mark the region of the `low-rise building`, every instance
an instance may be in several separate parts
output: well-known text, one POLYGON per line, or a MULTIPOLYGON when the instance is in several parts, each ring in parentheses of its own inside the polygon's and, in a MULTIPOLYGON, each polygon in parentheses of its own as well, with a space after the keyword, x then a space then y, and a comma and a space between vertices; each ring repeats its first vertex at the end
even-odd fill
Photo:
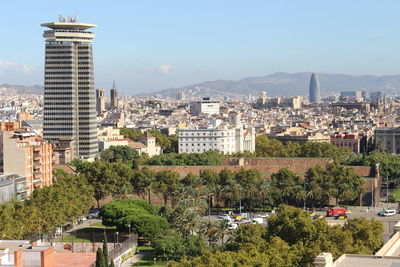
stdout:
POLYGON ((178 139, 179 153, 201 153, 212 150, 217 150, 225 154, 229 154, 246 151, 253 152, 255 151, 255 132, 253 128, 244 129, 241 125, 237 127, 227 128, 222 127, 212 128, 184 129, 178 129, 178 139))
POLYGON ((27 240, 0 240, 0 266, 13 267, 21 267, 25 266, 40 267, 54 267, 54 248, 51 246, 39 246, 32 244, 27 240))

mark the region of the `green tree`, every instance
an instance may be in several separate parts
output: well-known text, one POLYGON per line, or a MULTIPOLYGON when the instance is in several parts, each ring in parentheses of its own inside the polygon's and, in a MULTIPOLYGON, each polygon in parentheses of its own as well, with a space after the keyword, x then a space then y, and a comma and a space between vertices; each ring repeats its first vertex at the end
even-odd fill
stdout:
POLYGON ((143 134, 141 131, 133 129, 125 128, 120 128, 120 133, 125 137, 123 138, 128 138, 134 141, 138 141, 143 134))
POLYGON ((345 167, 337 163, 327 165, 326 170, 327 175, 331 177, 335 190, 333 191, 333 195, 336 199, 336 205, 338 205, 339 201, 342 200, 346 201, 346 203, 351 200, 358 198, 363 190, 364 181, 360 176, 355 173, 353 169, 349 167, 345 167))
POLYGON ((109 262, 108 253, 109 255, 108 250, 108 245, 106 233, 104 231, 103 238, 103 248, 104 260, 104 261, 107 266, 109 262))
POLYGON ((101 152, 100 156, 101 160, 107 162, 111 163, 120 161, 121 162, 126 162, 138 159, 139 155, 138 151, 128 146, 110 146, 110 147, 102 152, 101 152))
POLYGON ((383 244, 383 240, 382 235, 384 230, 382 224, 380 222, 373 219, 369 220, 365 218, 354 218, 348 220, 343 229, 350 232, 353 238, 354 242, 353 247, 355 251, 353 253, 362 254, 373 254, 379 250, 383 244))
POLYGON ((271 186, 275 189, 276 193, 275 194, 277 203, 283 203, 287 204, 295 202, 295 197, 293 194, 294 190, 300 185, 302 185, 302 183, 299 176, 290 170, 286 168, 281 168, 278 172, 271 175, 271 186))
POLYGON ((153 188, 155 177, 155 172, 152 171, 146 167, 145 167, 140 170, 136 170, 131 177, 130 182, 134 193, 141 196, 144 200, 147 193, 149 205, 150 203, 151 205, 151 193, 153 188))
POLYGON ((108 196, 115 191, 115 187, 119 178, 117 174, 113 170, 110 164, 104 162, 97 161, 90 163, 85 163, 79 172, 84 175, 89 182, 94 188, 94 197, 97 202, 97 206, 100 207, 99 201, 104 198, 108 196))
POLYGON ((345 147, 341 147, 339 148, 334 145, 329 143, 313 142, 306 142, 301 148, 299 157, 323 157, 332 158, 340 162, 342 162, 346 160, 351 154, 352 156, 352 151, 349 149, 345 147))
POLYGON ((266 136, 267 135, 260 135, 256 137, 256 152, 257 156, 262 157, 281 157, 286 156, 286 153, 284 145, 279 141, 275 139, 271 139, 266 136))
POLYGON ((169 200, 172 195, 177 188, 179 179, 180 179, 179 174, 176 172, 168 170, 167 170, 156 172, 154 184, 153 188, 155 192, 161 193, 163 196, 164 201, 164 205, 166 205, 168 200, 169 200))
POLYGON ((265 239, 267 232, 267 228, 261 225, 257 224, 242 224, 233 234, 233 241, 230 243, 234 250, 238 251, 242 249, 245 249, 252 246, 256 247, 260 251, 265 251, 266 245, 267 244, 265 239))
POLYGON ((108 265, 107 263, 107 266, 104 258, 104 254, 101 248, 98 248, 97 252, 96 253, 96 261, 95 263, 96 267, 107 267, 108 265))

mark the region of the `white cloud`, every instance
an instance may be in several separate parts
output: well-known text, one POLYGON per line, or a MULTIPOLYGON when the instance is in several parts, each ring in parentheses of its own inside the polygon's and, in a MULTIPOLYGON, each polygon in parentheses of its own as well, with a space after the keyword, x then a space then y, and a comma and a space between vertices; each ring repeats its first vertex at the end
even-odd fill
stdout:
POLYGON ((32 66, 25 64, 21 64, 14 62, 6 60, 1 60, 0 58, 0 76, 6 76, 14 74, 23 74, 23 75, 35 73, 40 71, 40 68, 36 66, 32 66))
POLYGON ((164 64, 165 65, 161 65, 157 67, 156 72, 157 74, 161 74, 167 76, 171 75, 173 70, 174 70, 174 67, 172 65, 164 64))

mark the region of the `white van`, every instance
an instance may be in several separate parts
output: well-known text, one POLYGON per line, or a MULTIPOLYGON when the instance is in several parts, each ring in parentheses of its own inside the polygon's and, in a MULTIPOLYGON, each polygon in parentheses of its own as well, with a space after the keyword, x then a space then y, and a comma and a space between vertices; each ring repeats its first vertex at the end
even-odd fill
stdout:
POLYGON ((396 214, 396 211, 394 210, 384 210, 383 215, 384 216, 392 216, 396 214))

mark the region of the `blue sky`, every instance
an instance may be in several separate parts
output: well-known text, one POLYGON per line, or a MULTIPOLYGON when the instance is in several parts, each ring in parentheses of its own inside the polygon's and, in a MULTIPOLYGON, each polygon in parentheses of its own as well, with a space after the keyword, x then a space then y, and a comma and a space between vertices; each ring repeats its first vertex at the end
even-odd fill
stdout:
POLYGON ((124 94, 132 94, 182 86, 207 80, 224 79, 238 80, 245 77, 266 75, 276 72, 298 72, 307 71, 358 75, 367 74, 382 75, 400 74, 400 34, 399 25, 400 1, 338 0, 334 1, 294 0, 255 1, 215 0, 190 1, 186 0, 100 1, 83 0, 55 1, 3 1, 1 3, 0 31, 0 83, 23 84, 43 84, 44 41, 40 24, 57 20, 59 14, 70 16, 79 12, 80 21, 97 24, 94 47, 96 87, 111 88, 113 79, 124 94))

